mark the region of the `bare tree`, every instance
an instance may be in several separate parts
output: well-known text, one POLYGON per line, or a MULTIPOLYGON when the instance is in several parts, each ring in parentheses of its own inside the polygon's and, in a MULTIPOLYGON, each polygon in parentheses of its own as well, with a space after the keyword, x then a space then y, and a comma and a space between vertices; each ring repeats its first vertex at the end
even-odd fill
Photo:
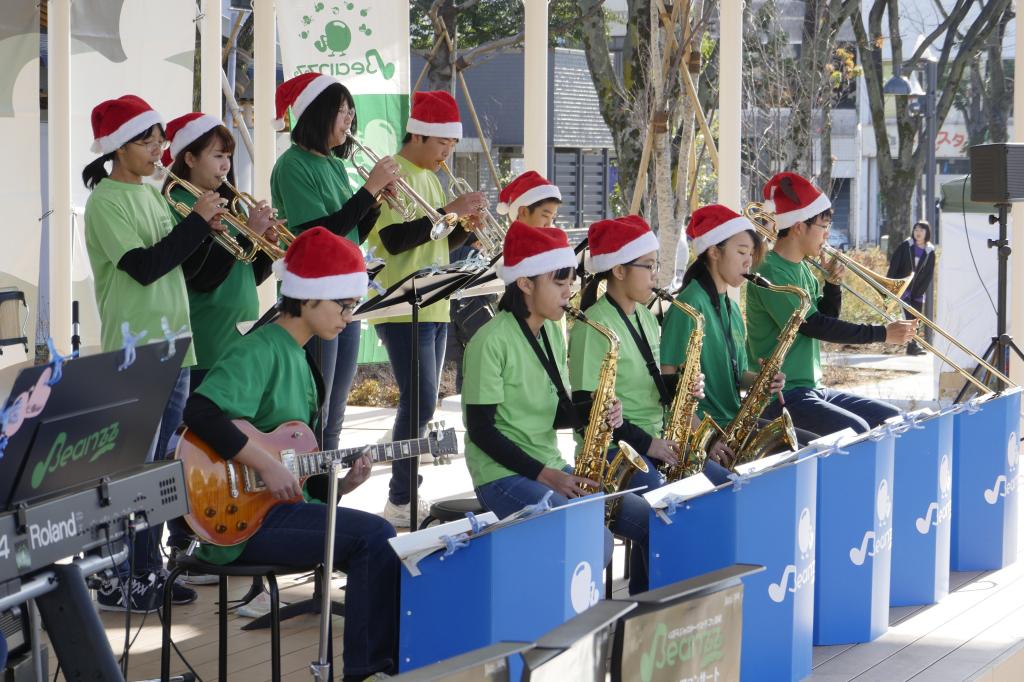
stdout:
POLYGON ((877 151, 883 232, 890 237, 890 246, 894 249, 912 222, 912 203, 906 200, 912 195, 924 169, 927 146, 935 141, 923 139, 923 121, 912 113, 908 98, 895 98, 897 144, 894 149, 887 132, 886 103, 883 88, 887 72, 883 61, 881 48, 887 38, 891 43, 893 70, 900 71, 902 64, 914 64, 928 48, 938 52, 938 83, 941 93, 937 102, 937 118, 940 126, 949 113, 967 68, 987 46, 1001 24, 1010 0, 957 0, 942 20, 920 43, 910 55, 905 55, 901 34, 899 0, 872 0, 865 21, 860 10, 851 14, 850 19, 864 72, 868 101, 877 151))
POLYGON ((1014 17, 1012 8, 1008 7, 1004 11, 997 30, 993 33, 981 57, 970 65, 968 77, 964 79, 953 105, 964 115, 969 146, 994 142, 1005 142, 1009 139, 1008 132, 1009 103, 1013 98, 1013 75, 1006 72, 1002 53, 1007 25, 1014 17))

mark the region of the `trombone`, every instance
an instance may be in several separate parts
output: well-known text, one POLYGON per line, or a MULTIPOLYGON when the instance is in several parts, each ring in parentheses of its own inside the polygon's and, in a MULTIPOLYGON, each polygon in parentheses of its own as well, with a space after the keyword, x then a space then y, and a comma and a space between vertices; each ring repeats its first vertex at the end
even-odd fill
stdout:
MULTIPOLYGON (((479 228, 474 231, 482 246, 481 251, 485 258, 492 259, 501 254, 504 240, 507 229, 494 216, 489 209, 485 206, 480 214, 481 224, 479 228)), ((465 179, 455 175, 446 162, 442 160, 440 167, 450 177, 449 192, 452 197, 476 191, 465 179)))
MULTIPOLYGON (((959 341, 950 333, 902 300, 901 296, 909 284, 913 275, 899 279, 886 278, 865 267, 829 245, 824 243, 821 253, 836 259, 881 295, 883 301, 895 300, 900 308, 968 355, 989 373, 1009 387, 1015 385, 1012 380, 959 341)), ((766 212, 761 203, 753 202, 745 207, 744 214, 762 236, 773 243, 777 239, 774 217, 766 212)), ((924 348, 932 353, 984 393, 992 393, 993 389, 925 340, 922 334, 916 333, 913 339, 924 348)), ((845 284, 840 285, 871 308, 889 322, 898 320, 890 312, 868 300, 845 284)), ((819 261, 809 258, 804 260, 823 272, 827 272, 819 261)))
MULTIPOLYGON (((230 210, 241 222, 245 222, 248 228, 247 220, 245 213, 252 213, 256 208, 258 203, 251 194, 239 190, 224 176, 221 180, 223 184, 233 196, 229 205, 230 210), (241 206, 245 206, 245 212, 241 211, 241 206)), ((282 257, 284 252, 279 245, 262 235, 255 235, 260 241, 260 248, 273 260, 282 257)), ((282 222, 274 226, 278 242, 283 243, 285 249, 294 241, 295 236, 282 222)), ((252 239, 247 233, 246 238, 252 239)))
MULTIPOLYGON (((171 195, 171 191, 175 186, 179 186, 197 199, 206 192, 193 184, 180 178, 160 162, 156 160, 155 164, 157 171, 165 173, 169 180, 162 191, 163 196, 179 215, 186 218, 192 211, 192 207, 184 202, 176 201, 171 195)), ((248 250, 231 235, 226 232, 214 231, 212 235, 213 240, 225 249, 238 260, 247 263, 254 261, 260 249, 254 240, 252 247, 248 250)), ((222 216, 221 220, 232 226, 242 235, 252 231, 234 215, 229 213, 222 216)))
MULTIPOLYGON (((417 209, 423 212, 426 217, 430 219, 432 227, 430 234, 431 240, 438 240, 447 237, 455 228, 459 221, 459 216, 454 213, 440 214, 427 200, 422 197, 399 175, 394 181, 398 191, 402 198, 396 198, 399 207, 396 211, 407 221, 414 219, 417 209)), ((356 150, 361 151, 373 164, 377 164, 382 158, 348 132, 347 137, 353 144, 356 150)), ((364 179, 369 176, 369 172, 357 165, 357 170, 364 179)), ((389 198, 389 206, 394 207, 389 198)))

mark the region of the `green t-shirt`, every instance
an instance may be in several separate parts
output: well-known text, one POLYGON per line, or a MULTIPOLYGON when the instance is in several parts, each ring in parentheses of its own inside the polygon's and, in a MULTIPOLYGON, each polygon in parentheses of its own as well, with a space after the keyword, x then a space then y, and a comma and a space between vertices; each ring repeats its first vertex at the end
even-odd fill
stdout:
MULTIPOLYGON (((241 338, 236 325, 241 322, 256 320, 259 316, 259 302, 256 282, 252 264, 236 261, 223 282, 211 292, 201 292, 187 287, 197 369, 210 369, 229 346, 241 338)), ((192 207, 197 197, 177 186, 172 192, 172 197, 192 207)), ((230 233, 235 236, 238 232, 229 226, 230 233)), ((217 249, 222 248, 215 244, 211 248, 217 249)))
MULTIPOLYGON (((466 420, 466 405, 497 405, 495 422, 499 431, 532 457, 550 468, 563 469, 567 464, 560 454, 553 425, 558 403, 557 393, 546 371, 522 332, 517 320, 511 313, 504 310, 475 332, 464 353, 463 416, 466 420)), ((498 463, 466 437, 466 461, 475 487, 516 474, 498 463)), ((555 322, 545 321, 544 328, 564 383, 567 387, 564 340, 555 322)))
MULTIPOLYGON (((595 304, 586 310, 587 317, 611 330, 618 336, 620 343, 616 382, 616 395, 621 402, 623 418, 644 431, 653 438, 660 438, 663 430, 664 409, 660 401, 660 395, 639 349, 621 317, 606 296, 602 296, 595 304)), ((593 391, 597 388, 600 368, 609 347, 606 338, 588 325, 575 321, 569 335, 569 375, 573 391, 593 391)), ((637 305, 634 314, 629 315, 630 323, 636 328, 637 318, 652 351, 656 368, 660 368, 659 351, 659 329, 656 317, 644 305, 637 305)))
MULTIPOLYGON (((358 188, 352 186, 345 161, 334 155, 320 156, 293 144, 277 159, 271 174, 271 203, 278 211, 278 218, 286 220, 294 233, 298 226, 313 220, 334 214, 342 208, 358 188)), ((354 227, 345 237, 358 244, 358 228, 354 227)))
MULTIPOLYGON (((312 424, 317 410, 317 388, 304 350, 284 328, 277 324, 267 324, 234 343, 231 353, 222 355, 196 391, 218 405, 228 418, 246 420, 261 431, 269 432, 284 422, 294 420, 312 424)), ((198 555, 202 560, 218 564, 231 563, 243 552, 245 542, 227 547, 201 545, 198 555)))
MULTIPOLYGON (((745 335, 742 316, 738 306, 726 293, 719 294, 722 316, 716 311, 707 292, 695 279, 677 296, 677 300, 688 304, 702 314, 704 319, 704 334, 700 360, 701 370, 705 377, 705 398, 698 403, 698 411, 701 416, 709 415, 723 428, 735 418, 740 406, 740 396, 735 382, 749 367, 745 345, 745 335), (732 369, 723 316, 728 324, 736 361, 736 374, 732 369)), ((685 353, 693 325, 691 318, 673 305, 665 316, 662 332, 662 363, 679 367, 687 361, 685 353)))
MULTIPOLYGON (((117 266, 123 256, 134 249, 151 247, 165 237, 181 219, 175 212, 173 219, 168 204, 156 188, 148 184, 124 183, 106 177, 95 188, 87 201, 85 211, 85 237, 87 251, 94 277, 94 287, 101 320, 101 340, 103 352, 120 350, 123 346, 122 323, 127 321, 133 334, 147 331, 142 343, 164 342, 161 320, 164 316, 174 332, 184 327, 189 332, 189 307, 183 273, 179 266, 149 285, 143 285, 117 266)), ((182 362, 182 367, 191 367, 197 361, 194 349, 191 344, 182 362)))
MULTIPOLYGON (((386 289, 418 270, 435 265, 443 266, 449 264, 448 239, 433 240, 397 255, 390 255, 380 241, 379 233, 381 229, 393 224, 406 222, 404 218, 396 213, 386 203, 381 206, 381 214, 367 240, 367 248, 374 248, 374 254, 384 259, 386 265, 374 280, 386 289)), ((439 180, 434 172, 417 166, 401 155, 395 155, 402 177, 431 207, 440 208, 448 203, 439 180)), ((419 322, 450 322, 448 301, 442 300, 420 310, 419 322)), ((372 324, 399 322, 411 322, 411 314, 370 320, 372 324)), ((423 218, 424 212, 418 209, 413 219, 423 218)), ((375 293, 371 291, 370 296, 375 297, 375 293)))
MULTIPOLYGON (((747 286, 748 349, 752 358, 767 359, 777 344, 778 338, 793 312, 799 305, 797 297, 788 293, 774 292, 757 286, 747 286)), ((798 333, 784 361, 781 370, 786 376, 786 389, 799 387, 818 388, 822 377, 819 340, 798 333)), ((805 263, 790 261, 771 251, 756 271, 776 285, 794 285, 802 288, 809 294, 811 302, 807 318, 817 312, 817 302, 821 295, 820 284, 805 263)))

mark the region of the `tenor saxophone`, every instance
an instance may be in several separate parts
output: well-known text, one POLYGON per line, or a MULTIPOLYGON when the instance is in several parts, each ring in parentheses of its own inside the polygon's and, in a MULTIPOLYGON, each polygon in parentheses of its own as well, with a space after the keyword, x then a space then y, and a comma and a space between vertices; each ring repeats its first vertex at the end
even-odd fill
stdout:
POLYGON ((666 417, 666 423, 662 438, 675 443, 679 447, 680 457, 675 465, 663 464, 660 468, 669 483, 701 472, 707 456, 706 450, 693 447, 693 437, 695 433, 702 433, 707 429, 713 429, 710 416, 706 416, 696 432, 691 428, 699 402, 692 394, 691 388, 700 371, 704 329, 704 316, 693 307, 676 299, 663 289, 655 288, 653 293, 663 300, 669 302, 692 320, 694 327, 688 338, 686 348, 686 362, 679 378, 675 394, 666 417))
MULTIPOLYGON (((575 458, 574 475, 598 482, 598 488, 587 489, 589 493, 603 492, 607 494, 616 492, 625 487, 628 480, 636 471, 647 472, 648 468, 642 457, 624 441, 618 441, 618 452, 610 464, 607 460, 607 454, 612 438, 612 429, 607 423, 605 416, 615 400, 615 388, 619 348, 620 342, 616 334, 606 327, 591 320, 581 311, 568 305, 564 309, 573 319, 586 325, 598 332, 608 341, 609 349, 603 359, 599 372, 599 378, 581 448, 575 458)), ((616 498, 607 503, 605 509, 605 521, 610 524, 622 499, 616 498)))
POLYGON ((757 429, 759 417, 771 398, 769 390, 773 377, 778 373, 789 350, 795 341, 800 327, 811 305, 809 295, 800 287, 789 285, 774 285, 761 275, 747 274, 743 276, 754 284, 772 291, 792 294, 798 297, 800 302, 781 331, 776 347, 765 361, 745 397, 736 416, 725 430, 726 443, 736 455, 735 465, 754 461, 774 451, 783 444, 794 450, 798 447, 797 440, 791 417, 784 407, 780 416, 761 429, 757 429))

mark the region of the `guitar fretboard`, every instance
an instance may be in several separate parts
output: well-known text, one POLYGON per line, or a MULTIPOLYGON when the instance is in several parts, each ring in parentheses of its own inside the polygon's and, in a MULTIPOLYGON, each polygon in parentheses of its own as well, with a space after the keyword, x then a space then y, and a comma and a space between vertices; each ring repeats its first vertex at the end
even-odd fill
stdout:
POLYGON ((359 447, 314 452, 296 455, 288 466, 299 478, 306 477, 326 472, 332 462, 340 462, 345 466, 359 458, 367 449, 373 464, 415 457, 431 452, 429 438, 414 439, 359 447))

